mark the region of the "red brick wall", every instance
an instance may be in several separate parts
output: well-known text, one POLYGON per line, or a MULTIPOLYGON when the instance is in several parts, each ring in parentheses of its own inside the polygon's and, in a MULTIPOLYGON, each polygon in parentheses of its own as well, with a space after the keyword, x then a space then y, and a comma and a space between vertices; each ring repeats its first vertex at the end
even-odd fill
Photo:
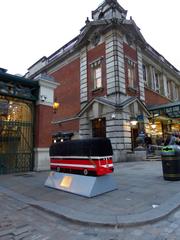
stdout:
POLYGON ((98 96, 102 96, 107 95, 107 91, 106 76, 106 70, 105 53, 105 43, 103 43, 88 51, 87 58, 87 64, 88 70, 87 68, 88 80, 88 100, 90 100, 95 97, 98 96), (93 91, 94 86, 93 82, 91 78, 91 66, 90 64, 97 59, 101 57, 103 57, 102 62, 102 89, 96 90, 98 91, 93 91))
POLYGON ((123 43, 124 54, 132 59, 132 60, 137 61, 137 54, 136 50, 128 45, 129 44, 123 43))
MULTIPOLYGON (((80 62, 79 58, 61 68, 52 74, 51 74, 60 85, 55 90, 55 96, 60 104, 59 108, 55 114, 53 116, 53 121, 61 120, 74 117, 80 110, 80 62)), ((53 133, 54 133, 58 131, 78 131, 79 129, 79 121, 75 120, 77 121, 72 121, 55 126, 53 124, 53 130, 52 128, 53 133)))
POLYGON ((79 131, 79 121, 78 119, 76 120, 68 121, 63 123, 57 124, 53 124, 52 129, 53 133, 55 133, 59 131, 66 132, 70 132, 79 131))
POLYGON ((127 63, 127 59, 129 56, 129 59, 137 63, 137 53, 136 49, 130 47, 128 44, 124 43, 123 44, 124 53, 125 59, 125 73, 126 89, 127 95, 132 96, 139 96, 139 81, 138 70, 138 66, 136 63, 136 80, 137 88, 136 90, 132 89, 131 90, 128 86, 128 78, 127 63))
POLYGON ((165 97, 161 96, 157 93, 153 91, 152 91, 149 89, 145 88, 145 103, 148 105, 154 105, 165 104, 171 102, 165 97))
POLYGON ((37 148, 41 148, 39 147, 45 148, 50 146, 52 140, 51 136, 52 132, 52 126, 51 124, 53 112, 52 107, 43 105, 37 105, 35 111, 35 117, 36 115, 35 124, 35 147, 37 148))

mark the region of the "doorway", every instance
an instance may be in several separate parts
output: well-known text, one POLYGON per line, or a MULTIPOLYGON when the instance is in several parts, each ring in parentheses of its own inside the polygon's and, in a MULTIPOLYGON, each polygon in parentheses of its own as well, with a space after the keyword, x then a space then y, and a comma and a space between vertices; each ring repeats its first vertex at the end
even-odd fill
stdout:
POLYGON ((133 152, 134 148, 138 147, 137 146, 136 140, 138 136, 138 128, 131 128, 131 132, 132 146, 132 150, 133 152))
POLYGON ((106 135, 106 119, 104 118, 100 118, 92 120, 92 136, 95 137, 104 137, 105 139, 106 135))

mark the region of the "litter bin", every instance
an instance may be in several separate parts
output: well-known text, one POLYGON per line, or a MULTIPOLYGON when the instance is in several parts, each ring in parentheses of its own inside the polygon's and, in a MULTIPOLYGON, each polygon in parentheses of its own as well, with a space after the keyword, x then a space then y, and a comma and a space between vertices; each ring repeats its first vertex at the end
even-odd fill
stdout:
POLYGON ((163 147, 161 153, 162 166, 163 172, 163 176, 165 180, 176 181, 176 180, 180 180, 180 146, 176 145, 170 145, 163 147))

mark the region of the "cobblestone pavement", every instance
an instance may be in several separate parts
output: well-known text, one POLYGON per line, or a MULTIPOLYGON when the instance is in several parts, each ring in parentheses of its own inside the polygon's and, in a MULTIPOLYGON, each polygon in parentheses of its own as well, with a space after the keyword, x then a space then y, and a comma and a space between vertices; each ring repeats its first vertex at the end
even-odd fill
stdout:
POLYGON ((82 213, 89 214, 97 213, 95 215, 113 216, 118 214, 120 216, 143 213, 152 209, 152 205, 161 205, 175 195, 179 193, 179 181, 163 181, 161 162, 154 161, 148 162, 138 162, 120 163, 115 165, 115 171, 114 175, 119 189, 93 198, 86 198, 73 194, 62 191, 58 191, 44 186, 44 184, 49 172, 35 172, 24 174, 20 174, 0 175, 0 186, 1 186, 35 200, 51 202, 56 204, 61 207, 67 208, 71 211, 77 211, 81 210, 82 213))
POLYGON ((54 215, 48 213, 32 207, 17 200, 11 198, 0 192, 0 240, 61 240, 130 240, 179 240, 180 232, 180 210, 177 211, 164 220, 150 225, 145 225, 140 227, 132 228, 101 228, 89 227, 81 225, 71 223, 54 215))

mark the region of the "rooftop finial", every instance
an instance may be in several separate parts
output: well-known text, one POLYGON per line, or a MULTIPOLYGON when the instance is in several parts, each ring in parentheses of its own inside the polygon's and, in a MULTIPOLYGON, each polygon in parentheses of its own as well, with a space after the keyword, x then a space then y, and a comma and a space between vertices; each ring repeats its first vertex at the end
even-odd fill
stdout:
POLYGON ((88 24, 90 21, 88 17, 87 18, 85 22, 85 24, 88 24))
POLYGON ((106 3, 111 4, 109 5, 117 4, 117 0, 106 0, 106 3))

